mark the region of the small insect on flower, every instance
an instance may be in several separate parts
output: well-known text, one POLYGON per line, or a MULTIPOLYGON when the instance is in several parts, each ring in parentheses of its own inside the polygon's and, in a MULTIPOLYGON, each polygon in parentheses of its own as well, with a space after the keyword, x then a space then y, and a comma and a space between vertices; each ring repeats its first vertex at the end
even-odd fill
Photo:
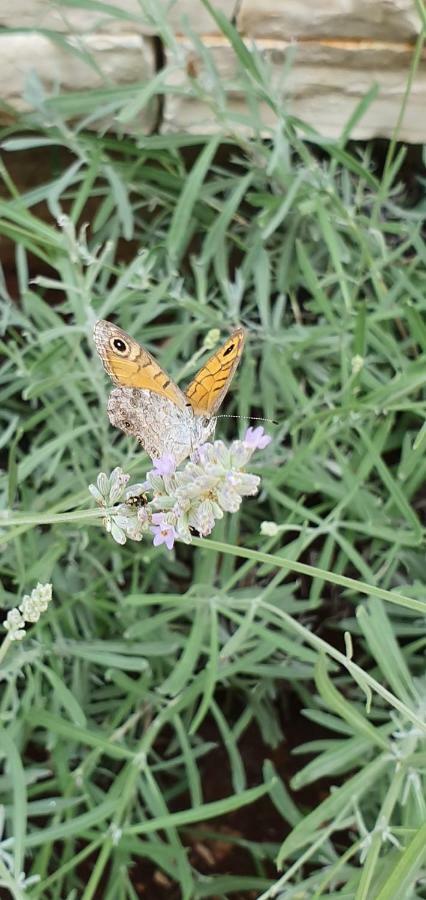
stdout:
POLYGON ((135 495, 133 494, 126 498, 126 505, 127 505, 133 508, 139 509, 147 505, 148 501, 148 497, 146 493, 141 493, 143 494, 135 495))
POLYGON ((130 479, 130 475, 124 473, 120 467, 116 467, 108 478, 102 471, 98 476, 96 485, 90 484, 89 490, 98 505, 105 510, 103 521, 106 531, 111 534, 115 542, 122 545, 126 543, 127 538, 138 541, 142 540, 143 531, 146 530, 144 521, 138 516, 139 509, 144 506, 144 485, 138 484, 127 490, 125 502, 115 506, 113 505, 121 499, 130 479))

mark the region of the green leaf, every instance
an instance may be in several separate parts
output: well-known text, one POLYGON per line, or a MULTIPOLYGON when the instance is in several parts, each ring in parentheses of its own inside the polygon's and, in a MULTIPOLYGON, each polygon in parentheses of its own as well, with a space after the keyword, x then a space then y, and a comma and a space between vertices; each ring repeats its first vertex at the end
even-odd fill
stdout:
POLYGON ((199 155, 191 171, 191 176, 187 179, 175 208, 169 230, 166 244, 167 250, 174 265, 178 264, 186 248, 191 235, 191 220, 195 203, 198 199, 202 185, 208 173, 219 143, 219 137, 212 137, 199 155))
POLYGON ((13 807, 12 820, 14 863, 14 878, 19 879, 24 868, 24 861, 26 842, 27 810, 27 794, 24 768, 17 748, 9 733, 5 728, 0 727, 0 751, 6 762, 13 789, 13 807))
POLYGON ((59 677, 54 670, 44 665, 40 665, 40 669, 50 683, 55 693, 55 696, 61 704, 68 714, 72 722, 78 726, 85 727, 86 723, 86 717, 81 707, 76 698, 59 677))
POLYGON ((331 709, 349 724, 354 733, 366 737, 374 745, 385 751, 389 751, 390 747, 389 741, 382 735, 378 728, 374 727, 356 708, 353 703, 348 702, 336 689, 330 679, 327 672, 327 663, 324 655, 320 654, 317 661, 315 669, 315 678, 317 689, 324 700, 328 709, 331 709))
POLYGON ((311 812, 306 815, 293 829, 281 846, 277 860, 277 867, 281 868, 287 858, 307 844, 311 843, 317 836, 318 830, 324 823, 352 810, 354 803, 360 803, 365 793, 375 784, 376 780, 383 772, 388 765, 388 760, 382 755, 373 761, 364 765, 362 769, 341 785, 335 788, 332 793, 311 812))
POLYGON ((426 823, 419 828, 409 843, 402 852, 399 859, 374 900, 399 900, 410 893, 414 888, 417 880, 424 867, 426 856, 426 823))

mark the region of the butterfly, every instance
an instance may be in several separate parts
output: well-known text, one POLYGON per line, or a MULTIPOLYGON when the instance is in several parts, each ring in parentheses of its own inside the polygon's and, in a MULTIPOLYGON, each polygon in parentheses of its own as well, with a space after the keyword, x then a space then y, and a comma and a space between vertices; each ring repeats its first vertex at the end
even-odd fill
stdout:
POLYGON ((178 464, 214 435, 216 420, 215 416, 226 394, 242 354, 245 338, 244 328, 237 328, 219 349, 207 361, 199 371, 184 392, 177 386, 146 349, 119 327, 105 320, 99 320, 94 327, 94 342, 105 369, 116 387, 109 396, 107 409, 111 424, 128 434, 137 438, 152 460, 169 453, 178 464))

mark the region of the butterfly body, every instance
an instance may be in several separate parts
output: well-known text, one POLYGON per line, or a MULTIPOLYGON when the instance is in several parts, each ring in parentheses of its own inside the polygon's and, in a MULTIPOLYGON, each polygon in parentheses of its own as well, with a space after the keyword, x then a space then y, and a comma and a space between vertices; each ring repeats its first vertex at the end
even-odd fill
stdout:
POLYGON ((95 345, 106 370, 117 387, 112 392, 108 401, 108 413, 111 424, 137 439, 152 459, 171 453, 178 464, 214 435, 216 420, 215 415, 226 393, 242 353, 245 338, 243 329, 238 328, 200 370, 184 393, 141 345, 118 327, 101 319, 94 327, 95 345))

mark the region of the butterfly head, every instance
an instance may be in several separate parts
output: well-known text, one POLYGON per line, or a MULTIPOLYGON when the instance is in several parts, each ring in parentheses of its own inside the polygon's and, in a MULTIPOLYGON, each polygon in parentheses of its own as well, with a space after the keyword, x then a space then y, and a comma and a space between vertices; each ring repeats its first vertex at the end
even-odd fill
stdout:
POLYGON ((193 415, 193 420, 191 424, 192 440, 194 449, 204 443, 210 440, 213 436, 215 431, 217 419, 206 415, 198 416, 200 415, 193 415))

